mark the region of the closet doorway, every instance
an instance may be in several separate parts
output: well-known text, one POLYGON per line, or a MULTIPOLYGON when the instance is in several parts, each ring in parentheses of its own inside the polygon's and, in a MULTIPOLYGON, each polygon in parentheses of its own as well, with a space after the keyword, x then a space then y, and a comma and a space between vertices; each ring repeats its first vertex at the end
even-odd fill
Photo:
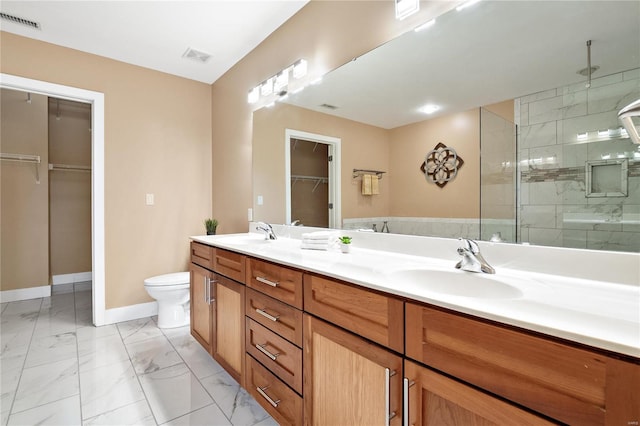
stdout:
POLYGON ((291 223, 314 227, 331 228, 339 227, 341 221, 340 202, 340 139, 328 136, 309 133, 286 128, 285 137, 286 223, 291 223))
MULTIPOLYGON (((92 294, 92 307, 93 325, 100 326, 117 321, 105 310, 105 273, 104 192, 104 94, 99 92, 6 74, 0 72, 0 87, 21 92, 27 97, 29 93, 44 95, 57 98, 71 100, 91 105, 91 218, 92 294)), ((48 160, 43 171, 48 177, 48 160)), ((43 161, 38 170, 42 169, 43 161)), ((44 297, 42 295, 33 297, 44 297)))

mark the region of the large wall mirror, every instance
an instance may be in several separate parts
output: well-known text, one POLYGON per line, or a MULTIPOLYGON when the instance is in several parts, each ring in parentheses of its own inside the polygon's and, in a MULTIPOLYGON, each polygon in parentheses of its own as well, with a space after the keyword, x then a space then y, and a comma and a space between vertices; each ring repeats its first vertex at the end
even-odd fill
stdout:
MULTIPOLYGON (((466 9, 447 12, 422 31, 411 31, 327 74, 320 83, 253 113, 253 161, 254 219, 285 224, 287 215, 285 159, 294 147, 285 142, 287 129, 340 139, 340 186, 341 222, 343 228, 388 230, 393 233, 490 239, 551 246, 640 252, 640 149, 626 135, 616 115, 621 108, 640 98, 640 1, 502 1, 484 0, 466 9), (420 169, 426 157, 440 143, 451 149, 465 162, 444 186, 434 185, 420 169), (439 107, 428 115, 420 110, 425 104, 439 107), (375 191, 370 195, 370 178, 374 181, 375 191)), ((305 225, 305 217, 289 217, 305 225)))

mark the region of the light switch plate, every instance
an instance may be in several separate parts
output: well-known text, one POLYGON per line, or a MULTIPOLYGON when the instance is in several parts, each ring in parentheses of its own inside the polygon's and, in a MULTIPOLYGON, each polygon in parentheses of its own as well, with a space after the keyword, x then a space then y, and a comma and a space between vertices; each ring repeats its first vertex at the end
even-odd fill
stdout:
POLYGON ((145 198, 146 202, 146 205, 154 205, 154 194, 150 194, 148 193, 145 198))

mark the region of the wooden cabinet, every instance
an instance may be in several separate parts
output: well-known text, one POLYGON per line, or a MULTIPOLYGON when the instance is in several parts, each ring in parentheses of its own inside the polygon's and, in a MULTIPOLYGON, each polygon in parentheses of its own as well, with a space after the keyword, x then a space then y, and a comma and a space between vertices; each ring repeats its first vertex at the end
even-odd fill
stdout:
POLYGON ((561 342, 504 326, 414 303, 406 303, 406 356, 549 417, 565 423, 582 425, 623 424, 640 419, 640 397, 630 398, 630 390, 640 384, 640 366, 606 356, 597 352, 571 346, 561 342))
POLYGON ((220 363, 230 375, 240 383, 242 383, 242 377, 244 358, 244 320, 245 316, 244 309, 245 286, 219 274, 215 274, 213 280, 213 288, 212 315, 213 323, 212 328, 213 332, 211 353, 214 359, 220 363))
POLYGON ((340 282, 314 274, 305 274, 304 281, 304 295, 305 311, 313 314, 400 353, 404 352, 404 304, 402 300, 361 287, 340 282))
POLYGON ((244 369, 245 287, 241 282, 233 281, 234 276, 244 282, 245 272, 245 257, 233 252, 213 248, 196 242, 191 242, 190 284, 191 334, 225 369, 233 377, 241 384, 244 369))
POLYGON ((401 404, 402 396, 402 358, 353 334, 332 325, 308 314, 304 314, 304 401, 305 405, 304 418, 305 425, 358 425, 369 426, 390 424, 399 426, 402 422, 401 404))
POLYGON ((213 272, 194 264, 190 264, 190 322, 191 334, 210 354, 212 346, 212 327, 211 306, 210 302, 211 298, 211 281, 213 277, 213 272))
POLYGON ((280 425, 298 425, 302 424, 303 412, 303 402, 302 397, 297 394, 247 353, 246 358, 246 389, 269 413, 280 425))
POLYGON ((303 369, 302 356, 303 335, 302 316, 302 271, 297 270, 257 259, 249 258, 247 264, 246 283, 247 281, 245 346, 247 353, 247 389, 266 410, 281 424, 302 424, 303 369))
POLYGON ((257 291, 247 287, 246 300, 246 315, 254 321, 259 323, 291 342, 297 346, 302 348, 302 311, 257 291))
POLYGON ((405 424, 412 425, 433 426, 490 425, 548 425, 555 424, 490 395, 405 359, 404 365, 405 371, 405 377, 403 381, 404 393, 404 410, 406 418, 405 424))
POLYGON ((272 297, 275 299, 301 310, 303 307, 302 279, 303 275, 302 271, 286 267, 257 259, 250 258, 246 281, 247 286, 272 297))

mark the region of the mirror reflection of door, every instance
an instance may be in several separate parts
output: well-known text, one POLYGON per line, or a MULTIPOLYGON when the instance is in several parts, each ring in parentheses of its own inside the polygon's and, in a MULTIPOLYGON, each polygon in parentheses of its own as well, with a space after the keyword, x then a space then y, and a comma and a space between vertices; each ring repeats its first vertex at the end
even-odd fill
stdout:
POLYGON ((291 138, 290 143, 291 175, 291 223, 317 227, 329 227, 329 211, 331 207, 329 196, 329 164, 330 158, 329 145, 323 143, 291 138))

